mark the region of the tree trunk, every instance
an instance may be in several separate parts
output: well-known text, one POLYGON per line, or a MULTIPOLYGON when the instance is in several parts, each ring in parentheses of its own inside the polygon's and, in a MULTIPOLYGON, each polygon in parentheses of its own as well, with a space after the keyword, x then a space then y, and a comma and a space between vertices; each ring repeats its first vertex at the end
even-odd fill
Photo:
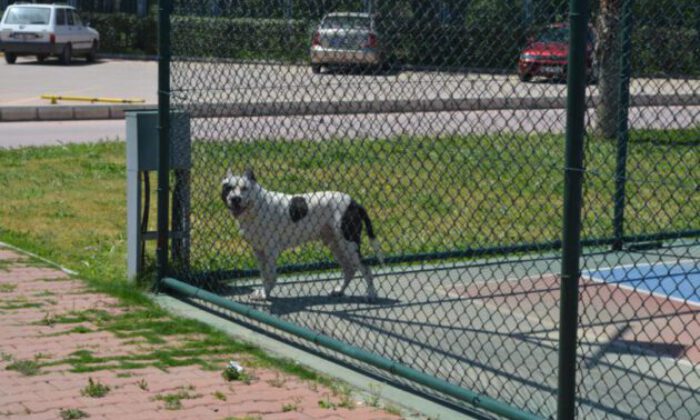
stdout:
POLYGON ((599 102, 597 109, 598 134, 605 138, 614 138, 617 133, 617 120, 619 113, 619 87, 621 79, 620 54, 621 5, 623 0, 600 0, 600 13, 597 23, 597 31, 598 41, 596 54, 599 64, 599 76, 598 80, 599 102))

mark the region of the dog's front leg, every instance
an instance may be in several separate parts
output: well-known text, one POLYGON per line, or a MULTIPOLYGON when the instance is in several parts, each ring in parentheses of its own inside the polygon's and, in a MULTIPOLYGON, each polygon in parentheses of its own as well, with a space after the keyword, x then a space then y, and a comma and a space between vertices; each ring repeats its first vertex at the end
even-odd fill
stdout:
POLYGON ((276 264, 277 254, 275 253, 255 250, 255 253, 259 266, 263 283, 263 287, 255 290, 251 295, 251 299, 256 300, 265 300, 271 298, 271 292, 276 282, 277 271, 276 270, 276 264))

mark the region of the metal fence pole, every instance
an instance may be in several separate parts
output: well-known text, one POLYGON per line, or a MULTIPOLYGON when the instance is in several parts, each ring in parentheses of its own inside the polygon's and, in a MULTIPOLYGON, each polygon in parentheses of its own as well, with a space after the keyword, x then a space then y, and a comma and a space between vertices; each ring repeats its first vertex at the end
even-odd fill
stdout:
POLYGON ((170 20, 171 0, 160 0, 158 16, 159 33, 158 44, 159 57, 158 62, 158 92, 159 112, 158 116, 159 150, 158 182, 157 197, 158 206, 157 229, 158 233, 157 246, 157 270, 158 282, 167 275, 168 253, 168 242, 169 220, 168 214, 169 186, 170 140, 170 60, 171 56, 170 35, 170 20))
POLYGON ((570 0, 570 38, 568 66, 565 187, 564 194, 564 210, 562 256, 559 345, 558 402, 558 418, 562 420, 575 418, 576 365, 578 298, 578 282, 580 274, 579 260, 581 249, 581 242, 580 238, 581 228, 584 134, 586 72, 585 63, 587 30, 589 15, 589 0, 570 0))
POLYGON ((632 0, 623 0, 622 5, 620 59, 620 79, 618 97, 619 108, 617 138, 617 164, 615 178, 614 217, 613 221, 615 241, 613 245, 613 250, 619 250, 623 247, 625 195, 626 173, 629 133, 628 121, 629 113, 629 89, 631 73, 631 43, 632 21, 632 0))

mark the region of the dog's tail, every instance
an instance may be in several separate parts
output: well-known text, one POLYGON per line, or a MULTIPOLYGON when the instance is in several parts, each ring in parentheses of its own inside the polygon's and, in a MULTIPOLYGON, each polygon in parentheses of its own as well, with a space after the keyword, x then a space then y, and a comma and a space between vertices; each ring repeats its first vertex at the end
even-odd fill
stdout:
POLYGON ((379 242, 376 238, 372 225, 372 223, 366 211, 362 206, 358 205, 359 214, 365 226, 369 240, 370 244, 372 247, 376 257, 381 265, 384 266, 384 258, 379 242))

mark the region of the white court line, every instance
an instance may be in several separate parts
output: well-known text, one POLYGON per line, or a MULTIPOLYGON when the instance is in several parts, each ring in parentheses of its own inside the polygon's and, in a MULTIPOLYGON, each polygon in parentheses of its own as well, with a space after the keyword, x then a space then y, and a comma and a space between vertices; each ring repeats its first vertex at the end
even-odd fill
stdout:
MULTIPOLYGON (((696 306, 700 307, 700 301, 696 301, 691 299, 684 299, 653 291, 626 285, 619 283, 611 283, 600 277, 589 275, 593 272, 610 271, 611 275, 613 270, 618 269, 623 269, 641 267, 647 266, 652 267, 661 264, 666 265, 670 263, 662 261, 655 263, 629 264, 617 266, 595 269, 597 270, 582 270, 581 277, 584 279, 590 280, 597 283, 601 283, 638 293, 644 293, 663 300, 663 299, 685 304, 692 306, 696 306), (589 273, 587 275, 583 273, 589 273)), ((687 263, 691 263, 697 265, 699 261, 687 259, 688 260, 674 260, 671 264, 678 265, 683 265, 687 263)))

